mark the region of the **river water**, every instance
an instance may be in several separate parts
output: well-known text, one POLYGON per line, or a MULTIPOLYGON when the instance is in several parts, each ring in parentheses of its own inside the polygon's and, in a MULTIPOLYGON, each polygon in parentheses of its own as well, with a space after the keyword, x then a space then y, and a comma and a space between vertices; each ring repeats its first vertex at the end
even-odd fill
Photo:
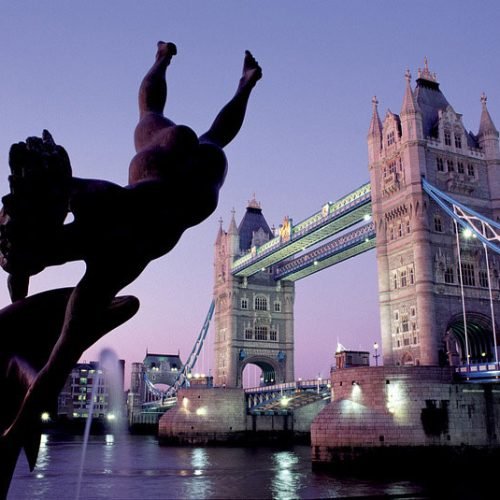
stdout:
MULTIPOLYGON (((342 477, 312 470, 309 446, 293 446, 288 449, 224 447, 160 447, 154 437, 123 434, 91 436, 86 455, 80 499, 263 499, 328 498, 385 496, 395 498, 428 498, 425 486, 415 481, 366 480, 342 477)), ((82 447, 82 436, 43 435, 37 467, 33 473, 29 473, 24 457, 20 458, 9 494, 9 499, 51 499, 63 500, 75 498, 82 447)))

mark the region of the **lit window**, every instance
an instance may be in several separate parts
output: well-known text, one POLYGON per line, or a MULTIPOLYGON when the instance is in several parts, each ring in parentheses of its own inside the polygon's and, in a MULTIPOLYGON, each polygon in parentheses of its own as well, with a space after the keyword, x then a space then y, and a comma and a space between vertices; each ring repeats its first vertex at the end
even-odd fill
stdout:
POLYGON ((268 309, 267 297, 259 296, 255 298, 255 310, 263 311, 267 311, 268 309))
POLYGON ((442 158, 436 158, 437 170, 437 171, 442 172, 444 171, 444 163, 442 158))
POLYGON ((241 309, 246 309, 244 310, 248 309, 248 299, 246 298, 242 298, 241 301, 241 309))
POLYGON ((459 149, 461 149, 462 145, 461 136, 459 134, 455 134, 454 139, 455 143, 455 147, 459 149))

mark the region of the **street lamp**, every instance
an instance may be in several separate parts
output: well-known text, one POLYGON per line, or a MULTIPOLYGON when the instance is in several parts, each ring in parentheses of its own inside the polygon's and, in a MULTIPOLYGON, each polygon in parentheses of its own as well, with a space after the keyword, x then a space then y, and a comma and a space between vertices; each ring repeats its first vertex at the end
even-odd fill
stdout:
POLYGON ((379 346, 377 342, 374 342, 373 346, 375 353, 373 356, 375 359, 375 366, 378 366, 378 359, 380 355, 378 353, 379 346))

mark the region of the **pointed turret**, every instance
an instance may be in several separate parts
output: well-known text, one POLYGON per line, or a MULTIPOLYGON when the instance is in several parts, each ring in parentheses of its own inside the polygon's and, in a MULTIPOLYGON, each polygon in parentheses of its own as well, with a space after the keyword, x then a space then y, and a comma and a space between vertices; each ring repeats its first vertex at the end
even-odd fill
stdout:
POLYGON ((235 219, 235 212, 234 207, 231 212, 231 219, 227 233, 229 250, 232 257, 239 255, 240 251, 240 241, 239 234, 235 219))
POLYGON ((368 145, 369 161, 372 162, 378 159, 382 145, 382 124, 378 112, 378 101, 375 95, 372 99, 372 115, 368 133, 368 145))
POLYGON ((220 218, 219 219, 219 229, 217 233, 215 244, 215 245, 219 245, 224 235, 223 225, 223 221, 222 217, 220 218))
POLYGON ((406 85, 404 97, 400 114, 415 114, 419 111, 418 106, 415 100, 413 92, 411 85, 411 74, 408 68, 405 73, 406 85))
POLYGON ((487 160, 500 160, 499 143, 499 133, 496 128, 487 108, 487 98, 483 91, 481 98, 482 109, 478 134, 477 137, 479 144, 484 153, 487 160))
POLYGON ((496 128, 493 122, 486 105, 487 101, 487 97, 483 91, 480 100, 481 100, 482 108, 478 136, 491 135, 498 137, 499 133, 496 128))
POLYGON ((249 201, 245 214, 238 228, 240 243, 240 247, 241 251, 248 251, 255 244, 261 244, 270 239, 273 238, 273 234, 266 221, 262 213, 260 203, 256 201, 255 194, 253 199, 249 201), (253 236, 258 235, 258 243, 253 236))
POLYGON ((411 74, 408 68, 405 73, 406 85, 400 116, 402 131, 402 139, 403 141, 423 139, 422 120, 422 116, 411 86, 411 74))

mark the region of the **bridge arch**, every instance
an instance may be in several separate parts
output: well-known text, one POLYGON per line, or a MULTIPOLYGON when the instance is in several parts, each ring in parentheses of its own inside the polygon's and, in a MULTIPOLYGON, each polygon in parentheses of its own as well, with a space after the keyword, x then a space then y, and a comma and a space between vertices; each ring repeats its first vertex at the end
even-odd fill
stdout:
POLYGON ((260 385, 271 385, 283 382, 284 380, 284 374, 279 362, 275 359, 266 356, 258 355, 254 355, 244 359, 240 364, 238 374, 239 385, 242 386, 244 369, 249 365, 255 365, 262 370, 260 385))
MULTIPOLYGON (((492 322, 491 318, 479 313, 473 312, 466 312, 467 336, 467 340, 471 363, 476 363, 496 360, 494 350, 492 322)), ((464 319, 462 314, 456 314, 450 320, 447 325, 444 340, 449 364, 454 365, 459 363, 466 364, 466 350, 465 327, 464 319)), ((496 332, 499 328, 496 324, 496 332)))

